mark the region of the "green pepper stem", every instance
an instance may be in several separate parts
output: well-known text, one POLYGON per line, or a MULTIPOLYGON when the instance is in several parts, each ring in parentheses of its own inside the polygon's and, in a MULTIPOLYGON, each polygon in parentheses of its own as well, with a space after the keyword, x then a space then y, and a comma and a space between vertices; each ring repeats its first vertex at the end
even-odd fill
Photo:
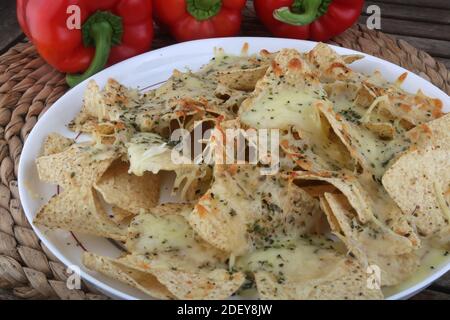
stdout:
POLYGON ((198 20, 206 20, 218 14, 220 11, 222 4, 222 0, 186 0, 187 7, 186 8, 189 14, 198 20))
POLYGON ((315 21, 320 14, 322 2, 322 0, 303 0, 302 6, 305 12, 301 13, 296 13, 292 11, 289 7, 282 7, 274 11, 273 15, 275 19, 288 24, 299 26, 310 24, 311 22, 315 21))
POLYGON ((88 69, 83 74, 68 74, 66 77, 66 81, 70 87, 74 86, 88 78, 103 69, 107 63, 112 46, 120 44, 122 39, 123 31, 122 18, 107 11, 98 11, 89 17, 83 25, 82 30, 83 42, 85 47, 94 46, 95 48, 95 54, 88 69))
POLYGON ((88 69, 84 73, 80 74, 69 74, 66 76, 66 80, 69 86, 73 87, 88 78, 95 74, 104 68, 108 60, 112 44, 112 33, 113 31, 111 25, 105 21, 104 21, 93 24, 91 27, 91 32, 90 32, 95 44, 95 54, 88 69))

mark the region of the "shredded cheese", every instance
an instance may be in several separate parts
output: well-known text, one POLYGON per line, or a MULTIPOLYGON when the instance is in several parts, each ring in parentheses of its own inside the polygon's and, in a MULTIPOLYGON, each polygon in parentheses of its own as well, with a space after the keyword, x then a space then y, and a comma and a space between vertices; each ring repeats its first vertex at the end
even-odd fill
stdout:
POLYGON ((361 119, 361 122, 365 123, 366 122, 369 120, 370 115, 377 105, 382 102, 389 102, 388 97, 387 95, 382 95, 384 96, 377 97, 372 103, 364 115, 361 119))

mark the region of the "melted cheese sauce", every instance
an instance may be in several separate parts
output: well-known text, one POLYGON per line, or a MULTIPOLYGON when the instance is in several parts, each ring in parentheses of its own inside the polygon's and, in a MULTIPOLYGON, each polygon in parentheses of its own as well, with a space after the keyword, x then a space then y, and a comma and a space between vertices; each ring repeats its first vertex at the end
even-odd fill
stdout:
POLYGON ((169 214, 159 216, 151 214, 145 214, 139 216, 132 221, 129 231, 129 238, 126 245, 129 250, 147 260, 152 267, 169 268, 184 268, 196 270, 203 268, 215 267, 226 268, 226 265, 221 261, 224 260, 222 253, 198 238, 191 227, 182 215, 169 214))
MULTIPOLYGON (((316 236, 300 238, 291 235, 281 237, 277 240, 278 245, 274 247, 260 248, 236 259, 235 269, 247 273, 247 272, 266 271, 274 274, 279 283, 284 283, 288 277, 290 281, 319 278, 327 274, 333 270, 335 266, 334 262, 339 261, 346 253, 346 248, 341 242, 322 236, 316 236)), ((243 298, 254 299, 258 299, 258 293, 255 286, 255 283, 247 281, 239 291, 238 295, 243 298)))
POLYGON ((285 239, 284 244, 276 247, 263 248, 257 249, 241 257, 237 258, 235 266, 237 270, 241 270, 246 272, 265 271, 271 272, 282 279, 287 276, 291 279, 299 278, 300 279, 308 279, 319 278, 328 273, 334 266, 326 263, 326 261, 336 260, 344 255, 335 250, 339 245, 331 240, 320 237, 315 237, 308 240, 304 239, 290 240, 285 239))
POLYGON ((146 170, 155 174, 162 170, 176 170, 179 166, 172 161, 171 156, 171 150, 162 139, 158 135, 151 133, 137 133, 127 145, 129 162, 130 162, 130 173, 141 176, 146 170))
POLYGON ((198 72, 202 75, 209 75, 216 72, 220 72, 232 70, 246 70, 256 68, 269 63, 270 58, 256 55, 246 56, 247 55, 239 56, 227 54, 223 51, 219 50, 215 52, 215 57, 206 65, 198 72))
POLYGON ((182 216, 173 215, 163 216, 158 216, 150 214, 145 215, 140 215, 137 220, 133 221, 130 227, 130 231, 136 236, 128 242, 132 243, 134 252, 144 254, 159 251, 178 250, 192 247, 196 244, 193 231, 182 216))
POLYGON ((377 179, 380 179, 386 170, 390 161, 407 149, 411 143, 405 136, 406 131, 401 125, 399 121, 395 121, 385 115, 375 110, 378 104, 385 101, 388 97, 384 96, 379 97, 369 106, 362 106, 355 102, 356 96, 356 91, 352 92, 353 87, 337 86, 330 85, 328 89, 330 99, 333 106, 333 110, 345 119, 346 130, 351 137, 352 147, 357 149, 357 151, 365 160, 370 171, 374 173, 377 179), (393 129, 393 139, 389 140, 380 138, 380 132, 384 126, 385 130, 393 129))
POLYGON ((343 146, 331 140, 328 123, 324 123, 317 105, 319 103, 324 103, 319 91, 307 92, 291 87, 286 87, 279 91, 275 92, 268 91, 262 94, 255 102, 252 107, 245 110, 240 114, 240 121, 245 124, 253 128, 276 129, 288 129, 292 127, 296 128, 301 138, 300 140, 293 141, 292 137, 287 137, 290 144, 298 148, 300 153, 305 154, 310 159, 312 163, 319 163, 322 168, 333 170, 344 167, 350 169, 351 160, 343 146))
POLYGON ((292 126, 296 126, 302 128, 302 130, 313 133, 320 130, 320 116, 318 110, 313 106, 313 102, 317 102, 317 98, 306 92, 299 91, 292 88, 273 93, 269 92, 263 94, 252 108, 241 114, 240 120, 244 123, 254 128, 269 128, 286 129, 292 126))
POLYGON ((380 179, 386 170, 390 161, 407 149, 410 145, 410 141, 407 139, 401 136, 396 139, 388 141, 380 139, 377 135, 367 129, 350 125, 347 127, 349 133, 352 137, 352 146, 356 148, 358 153, 365 158, 370 170, 374 173, 377 178, 380 179))
POLYGON ((389 298, 394 295, 413 286, 418 284, 423 281, 437 270, 441 268, 450 263, 450 256, 448 250, 438 248, 430 247, 429 245, 425 245, 422 249, 418 251, 418 255, 422 256, 421 263, 417 271, 408 279, 396 286, 383 287, 382 290, 386 298, 389 298))

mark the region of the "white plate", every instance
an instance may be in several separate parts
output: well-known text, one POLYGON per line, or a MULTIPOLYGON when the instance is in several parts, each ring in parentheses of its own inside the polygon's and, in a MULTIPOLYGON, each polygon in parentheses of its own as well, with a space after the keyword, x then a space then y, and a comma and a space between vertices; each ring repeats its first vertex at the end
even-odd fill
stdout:
MULTIPOLYGON (((222 47, 229 53, 239 54, 244 42, 250 43, 250 54, 262 50, 276 51, 282 48, 295 48, 301 51, 307 51, 316 46, 315 42, 273 38, 219 38, 187 42, 149 52, 117 64, 91 77, 102 86, 111 77, 128 86, 144 88, 155 86, 168 79, 175 68, 182 70, 188 68, 195 70, 212 59, 214 47, 222 47)), ((23 149, 20 161, 18 182, 21 201, 26 216, 31 223, 37 211, 56 192, 56 187, 39 181, 34 160, 41 154, 41 147, 45 137, 53 131, 67 136, 74 137, 73 133, 65 127, 79 111, 82 103, 82 97, 88 81, 85 81, 68 92, 56 102, 38 122, 30 134, 23 149)), ((52 253, 66 265, 81 266, 81 277, 112 298, 133 299, 148 299, 149 297, 135 289, 99 274, 87 270, 82 266, 81 259, 83 249, 80 244, 89 251, 108 256, 116 256, 121 252, 108 240, 88 235, 76 234, 77 241, 69 231, 48 231, 33 226, 35 232, 52 253)), ((378 69, 388 81, 393 81, 406 70, 389 62, 364 54, 365 58, 351 65, 351 69, 368 74, 378 69)), ((445 112, 450 111, 450 101, 449 96, 430 83, 415 74, 410 73, 403 85, 404 89, 410 92, 416 92, 420 87, 427 95, 443 100, 445 112)), ((427 286, 450 269, 450 260, 436 267, 426 278, 388 297, 392 299, 400 299, 408 297, 427 286)), ((332 47, 340 54, 354 54, 358 52, 338 47, 332 47)))

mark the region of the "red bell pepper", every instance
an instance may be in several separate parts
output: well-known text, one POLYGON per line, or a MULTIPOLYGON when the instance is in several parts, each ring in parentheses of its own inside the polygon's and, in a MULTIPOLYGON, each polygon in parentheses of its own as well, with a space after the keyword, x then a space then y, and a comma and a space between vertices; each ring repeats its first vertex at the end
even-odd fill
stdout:
POLYGON ((152 7, 151 0, 17 0, 17 16, 22 29, 35 46, 43 59, 61 72, 83 74, 69 74, 66 79, 69 85, 73 86, 101 70, 108 64, 112 64, 149 50, 153 36, 152 7), (71 11, 67 9, 72 5, 78 6, 80 14, 80 20, 82 28, 69 28, 68 22, 71 16, 71 11))
POLYGON ((183 41, 206 38, 219 37, 226 37, 235 35, 239 32, 242 18, 241 12, 245 6, 246 0, 154 0, 154 8, 156 20, 161 24, 168 28, 177 41, 183 41))
POLYGON ((273 35, 280 37, 302 39, 310 39, 320 41, 325 41, 341 33, 353 25, 357 20, 361 13, 364 2, 363 0, 254 0, 254 5, 256 13, 263 24, 270 30, 273 35))

